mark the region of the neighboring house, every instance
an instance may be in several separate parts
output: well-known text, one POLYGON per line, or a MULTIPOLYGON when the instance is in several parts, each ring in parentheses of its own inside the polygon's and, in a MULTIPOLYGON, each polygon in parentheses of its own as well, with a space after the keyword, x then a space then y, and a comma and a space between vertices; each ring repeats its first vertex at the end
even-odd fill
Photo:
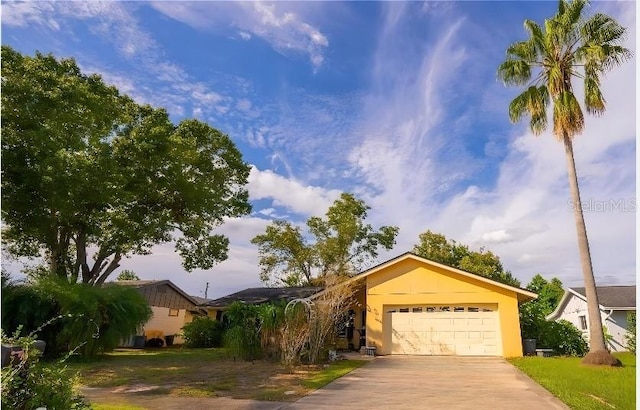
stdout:
MULTIPOLYGON (((405 253, 351 278, 348 282, 357 282, 361 285, 349 312, 353 326, 361 336, 363 345, 376 347, 376 354, 488 356, 522 357, 518 304, 537 298, 535 293, 441 264, 410 253, 405 253)), ((222 310, 235 300, 242 300, 246 303, 263 303, 270 300, 289 300, 299 297, 308 297, 312 300, 321 294, 320 288, 255 288, 245 290, 208 303, 209 308, 222 310)))
MULTIPOLYGON (((625 336, 627 329, 627 313, 636 311, 636 285, 628 286, 598 286, 596 290, 598 298, 603 326, 611 337, 608 346, 612 351, 627 351, 625 336)), ((567 288, 560 302, 555 311, 546 317, 547 320, 558 320, 563 319, 572 323, 582 331, 587 341, 589 340, 589 318, 587 306, 585 289, 580 287, 567 288)))
POLYGON ((183 339, 179 335, 184 324, 188 323, 197 315, 205 315, 206 312, 197 307, 198 301, 187 294, 169 280, 128 280, 112 282, 119 285, 134 287, 144 296, 151 308, 153 315, 140 331, 148 338, 159 337, 166 340, 166 336, 174 336, 173 343, 178 344, 183 343, 183 339))
POLYGON ((224 311, 234 302, 238 301, 248 304, 259 304, 283 301, 288 302, 294 299, 305 298, 309 297, 319 292, 323 288, 317 287, 284 287, 280 288, 249 288, 218 299, 208 301, 200 305, 201 308, 207 308, 209 316, 220 320, 224 311))

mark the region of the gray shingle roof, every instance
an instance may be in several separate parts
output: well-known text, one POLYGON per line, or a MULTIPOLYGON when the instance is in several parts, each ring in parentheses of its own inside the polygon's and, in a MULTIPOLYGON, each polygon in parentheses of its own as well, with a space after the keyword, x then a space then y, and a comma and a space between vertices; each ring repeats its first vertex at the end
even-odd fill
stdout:
MULTIPOLYGON (((630 285, 628 286, 597 286, 596 291, 598 296, 598 300, 601 306, 612 309, 621 308, 636 307, 636 285, 630 285)), ((571 289, 586 298, 585 287, 572 287, 571 289)))
POLYGON ((228 307, 232 302, 238 301, 249 304, 258 304, 283 300, 288 301, 298 298, 307 298, 323 289, 320 287, 284 287, 280 288, 249 288, 200 305, 210 307, 228 307))
POLYGON ((121 281, 115 280, 117 281, 107 282, 114 285, 125 286, 141 289, 149 287, 160 286, 165 284, 169 286, 186 299, 197 306, 198 302, 172 282, 169 280, 119 280, 121 281))

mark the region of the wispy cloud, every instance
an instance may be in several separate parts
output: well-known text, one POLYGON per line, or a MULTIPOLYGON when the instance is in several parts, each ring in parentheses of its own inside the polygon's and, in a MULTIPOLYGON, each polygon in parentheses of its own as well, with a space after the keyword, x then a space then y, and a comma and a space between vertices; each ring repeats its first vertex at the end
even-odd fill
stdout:
POLYGON ((239 35, 244 40, 249 40, 254 36, 267 42, 276 51, 286 56, 294 54, 306 54, 314 69, 318 69, 325 60, 324 53, 329 44, 327 36, 295 12, 291 11, 289 3, 283 2, 269 3, 258 1, 256 2, 196 2, 176 4, 167 2, 155 2, 151 5, 160 12, 174 19, 201 30, 214 30, 222 25, 230 25, 240 30, 239 35))
POLYGON ((181 66, 167 59, 162 48, 142 26, 135 14, 143 3, 97 2, 37 2, 29 3, 12 2, 3 4, 3 24, 20 27, 39 26, 54 31, 73 32, 72 25, 68 22, 80 21, 89 23, 90 31, 113 46, 125 60, 130 62, 131 69, 124 71, 111 68, 98 58, 77 56, 79 63, 85 71, 101 73, 107 82, 117 85, 121 91, 128 93, 138 101, 165 107, 174 115, 182 116, 191 112, 199 112, 203 115, 228 112, 229 98, 216 91, 212 90, 210 85, 196 80, 181 66))
MULTIPOLYGON (((534 137, 521 125, 510 128, 500 125, 507 136, 475 135, 466 128, 459 129, 460 115, 475 119, 469 110, 480 109, 495 124, 506 123, 506 108, 511 96, 500 92, 491 71, 483 83, 473 84, 458 80, 468 77, 465 70, 477 59, 486 58, 484 50, 470 48, 466 18, 450 10, 439 14, 440 24, 447 28, 435 43, 423 51, 424 57, 415 59, 414 51, 395 46, 403 43, 405 21, 413 18, 411 4, 390 4, 372 73, 378 90, 368 96, 360 133, 367 136, 350 151, 349 159, 354 173, 363 183, 360 193, 372 207, 372 218, 381 223, 399 225, 401 229, 395 253, 408 250, 415 244, 419 233, 431 229, 476 247, 488 247, 502 257, 507 268, 526 281, 535 273, 558 276, 570 285, 582 283, 573 217, 568 201, 569 196, 563 147, 550 135, 534 137), (482 93, 482 87, 495 95, 492 107, 471 105, 460 114, 456 99, 468 92, 482 93), (496 168, 497 176, 493 184, 475 185, 476 173, 488 167, 496 168), (469 151, 473 144, 486 145, 478 152, 469 151), (466 135, 477 140, 464 141, 466 135)), ((629 63, 606 78, 603 87, 610 106, 605 117, 588 119, 586 132, 576 140, 576 158, 581 179, 583 198, 634 200, 635 146, 633 91, 635 63, 629 63)), ((635 276, 635 261, 633 249, 635 212, 609 211, 586 214, 597 277, 629 283, 635 276), (614 261, 604 255, 621 253, 625 256, 614 261)), ((635 32, 631 5, 623 5, 613 12, 635 32)), ((635 48, 632 31, 628 47, 635 48)))

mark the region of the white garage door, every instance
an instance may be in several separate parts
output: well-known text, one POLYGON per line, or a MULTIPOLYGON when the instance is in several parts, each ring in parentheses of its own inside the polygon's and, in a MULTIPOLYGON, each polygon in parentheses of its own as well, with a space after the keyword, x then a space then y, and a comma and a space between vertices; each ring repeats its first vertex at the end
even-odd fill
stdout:
POLYGON ((501 346, 498 315, 496 309, 476 306, 421 306, 397 308, 388 311, 391 321, 391 334, 392 354, 424 355, 501 356, 501 346))

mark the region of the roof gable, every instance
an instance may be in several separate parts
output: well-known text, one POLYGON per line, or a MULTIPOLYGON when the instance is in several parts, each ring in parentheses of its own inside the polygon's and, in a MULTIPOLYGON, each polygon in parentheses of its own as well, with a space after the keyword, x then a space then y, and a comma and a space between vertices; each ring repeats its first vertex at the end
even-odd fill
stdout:
MULTIPOLYGON (((424 258, 410 252, 407 252, 371 268, 357 275, 350 279, 344 283, 349 283, 363 279, 370 275, 381 271, 393 265, 401 262, 410 259, 445 270, 465 278, 469 278, 503 289, 510 291, 515 292, 519 302, 523 302, 537 298, 537 294, 525 289, 512 286, 487 278, 483 276, 471 273, 424 258)), ((323 292, 313 295, 314 298, 320 296, 323 292)))
POLYGON ((150 296, 149 291, 153 288, 157 288, 168 287, 178 294, 180 297, 185 299, 185 303, 195 306, 198 302, 172 282, 169 280, 124 280, 120 281, 108 282, 111 284, 122 286, 129 286, 138 289, 148 300, 151 305, 155 305, 151 302, 157 298, 150 296))
MULTIPOLYGON (((598 298, 599 306, 601 310, 636 310, 636 296, 635 298, 636 288, 635 284, 627 286, 597 286, 596 291, 598 298)), ((586 293, 584 287, 575 287, 571 288, 567 288, 563 296, 555 310, 545 318, 548 320, 556 320, 561 317, 567 305, 572 298, 576 298, 586 303, 586 293)))

